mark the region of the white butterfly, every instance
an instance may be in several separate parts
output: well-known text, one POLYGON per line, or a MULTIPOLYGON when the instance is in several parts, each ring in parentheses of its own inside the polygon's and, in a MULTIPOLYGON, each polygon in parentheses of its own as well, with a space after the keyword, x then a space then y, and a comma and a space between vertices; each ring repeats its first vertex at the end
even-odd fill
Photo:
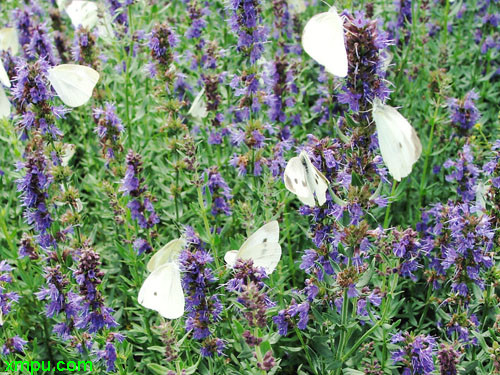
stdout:
POLYGON ((479 208, 484 209, 486 208, 487 198, 487 194, 489 190, 489 186, 488 186, 483 182, 479 182, 475 188, 475 200, 476 204, 479 208))
POLYGON ((2 60, 0 58, 0 115, 0 119, 9 117, 11 112, 11 105, 8 99, 2 86, 10 87, 11 83, 7 73, 5 70, 2 60))
POLYGON ((144 282, 139 292, 138 300, 141 305, 147 308, 159 312, 162 317, 169 319, 175 319, 180 317, 184 314, 185 299, 181 283, 181 276, 178 263, 178 257, 185 245, 185 239, 181 238, 169 242, 154 255, 147 264, 147 268, 151 273, 144 282))
POLYGON ((70 0, 56 0, 56 3, 57 7, 61 10, 65 8, 70 2, 70 0))
POLYGON ((393 178, 398 181, 407 176, 411 173, 413 164, 418 160, 421 154, 422 148, 419 138, 415 130, 403 116, 394 108, 388 105, 384 105, 377 97, 374 101, 372 114, 375 122, 378 135, 379 145, 384 162, 393 178))
POLYGON ((260 228, 249 237, 238 250, 233 250, 229 251, 225 254, 224 259, 228 266, 232 268, 235 264, 237 259, 249 260, 249 259, 253 260, 254 266, 263 267, 268 275, 274 271, 281 257, 281 247, 279 243, 279 225, 277 221, 271 221, 260 228))
POLYGON ((0 58, 0 83, 7 87, 11 87, 11 83, 7 73, 4 67, 3 62, 0 58))
POLYGON ((326 202, 326 192, 330 183, 322 173, 313 165, 305 151, 302 151, 298 157, 294 157, 289 160, 284 172, 284 180, 286 188, 297 196, 301 202, 312 207, 316 206, 315 196, 320 206, 326 202))
POLYGON ((73 144, 64 144, 62 148, 61 161, 61 165, 64 166, 68 166, 68 163, 75 153, 77 147, 73 144))
POLYGON ((206 117, 208 113, 206 108, 206 104, 203 98, 203 96, 205 91, 204 87, 197 95, 194 100, 188 112, 188 115, 190 115, 199 120, 206 117))
POLYGON ((4 28, 0 29, 0 50, 9 51, 12 55, 16 55, 19 50, 19 45, 18 36, 17 32, 15 28, 9 28, 4 28))
POLYGON ((74 0, 65 8, 66 12, 70 18, 73 25, 76 30, 80 25, 88 30, 92 30, 97 23, 99 19, 98 14, 98 8, 96 3, 89 1, 78 0, 74 0))
POLYGON ((0 85, 0 119, 9 117, 11 112, 11 105, 5 93, 4 89, 0 85))
POLYGON ((48 70, 48 79, 58 95, 65 104, 71 107, 77 107, 86 103, 91 97, 94 88, 99 79, 99 73, 93 69, 87 66, 72 64, 60 64, 48 70))
POLYGON ((296 14, 303 13, 306 9, 307 8, 306 4, 304 0, 289 0, 289 5, 290 3, 292 13, 296 14))
POLYGON ((304 28, 302 36, 302 44, 304 49, 312 58, 325 67, 326 71, 336 76, 345 77, 348 71, 348 61, 344 39, 343 20, 338 14, 335 8, 332 6, 328 12, 320 13, 312 17, 307 23, 304 28))

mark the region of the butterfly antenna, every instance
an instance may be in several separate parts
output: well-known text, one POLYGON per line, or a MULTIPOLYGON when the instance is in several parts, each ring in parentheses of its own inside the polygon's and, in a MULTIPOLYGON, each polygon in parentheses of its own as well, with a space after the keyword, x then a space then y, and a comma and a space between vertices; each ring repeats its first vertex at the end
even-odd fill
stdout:
POLYGON ((321 2, 328 6, 330 9, 333 5, 330 4, 324 0, 321 0, 321 2))

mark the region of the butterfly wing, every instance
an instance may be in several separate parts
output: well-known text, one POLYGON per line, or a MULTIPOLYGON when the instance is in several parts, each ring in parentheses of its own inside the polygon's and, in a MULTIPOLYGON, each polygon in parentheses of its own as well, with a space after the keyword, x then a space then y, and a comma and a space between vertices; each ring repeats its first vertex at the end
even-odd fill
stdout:
POLYGON ((2 28, 0 31, 0 50, 10 51, 12 55, 16 55, 19 51, 19 45, 17 32, 15 28, 2 28))
POLYGON ((299 157, 302 164, 306 171, 305 173, 306 181, 308 185, 310 190, 315 194, 317 199, 320 206, 326 202, 326 191, 328 190, 329 182, 323 174, 313 165, 305 151, 302 151, 299 157))
POLYGON ((177 263, 178 257, 182 250, 185 246, 185 238, 178 238, 180 239, 175 239, 169 242, 154 254, 149 261, 147 265, 147 270, 152 273, 154 270, 167 263, 177 263))
POLYGON ((310 189, 307 183, 306 175, 306 171, 304 167, 301 162, 299 157, 292 157, 287 164, 284 173, 284 179, 285 187, 291 192, 297 195, 297 196, 302 203, 313 207, 315 206, 315 202, 313 193, 310 189))
POLYGON ((181 283, 181 278, 179 268, 173 263, 168 263, 154 270, 145 280, 139 292, 138 300, 141 305, 149 309, 159 312, 162 317, 169 319, 176 319, 183 315, 184 311, 185 301, 184 295, 181 283))
POLYGON ((292 13, 297 14, 304 13, 307 8, 307 4, 306 6, 305 0, 289 0, 289 5, 290 3, 292 13))
POLYGON ((3 87, 0 86, 0 119, 9 117, 11 112, 11 106, 3 88, 3 87))
POLYGON ((377 103, 373 109, 373 117, 376 124, 380 149, 384 162, 393 178, 398 181, 407 176, 411 173, 413 165, 419 158, 421 154, 422 148, 419 138, 413 127, 409 123, 396 109, 390 106, 377 103))
POLYGON ((65 104, 71 107, 77 107, 86 103, 92 95, 92 92, 99 78, 99 73, 93 69, 87 66, 72 64, 61 64, 48 70, 48 79, 58 95, 65 104))
POLYGON ((235 264, 237 259, 238 254, 238 250, 231 250, 225 253, 224 259, 226 263, 230 268, 234 267, 235 264))
POLYGON ((73 144, 64 144, 62 151, 61 160, 62 167, 63 166, 67 166, 69 162, 75 153, 76 149, 76 146, 73 144))
POLYGON ((203 99, 204 92, 203 88, 197 95, 194 100, 191 107, 187 113, 197 119, 201 119, 206 117, 208 113, 206 107, 206 105, 203 99))
POLYGON ((344 40, 343 21, 337 13, 333 6, 329 12, 320 13, 312 17, 307 23, 304 28, 302 36, 302 44, 305 51, 316 61, 325 67, 326 71, 334 75, 341 77, 346 77, 348 70, 348 63, 346 50, 344 40))
POLYGON ((281 257, 282 252, 280 244, 276 242, 263 242, 253 247, 249 247, 241 250, 238 252, 237 257, 241 259, 252 259, 254 266, 263 267, 268 275, 272 273, 275 269, 281 257))
POLYGON ((279 244, 279 223, 275 220, 262 226, 245 241, 237 253, 235 258, 248 259, 252 259, 255 266, 264 267, 267 273, 269 274, 274 271, 281 257, 281 247, 279 244))
POLYGON ((266 242, 271 243, 275 243, 279 242, 279 226, 278 221, 274 220, 268 223, 267 223, 262 226, 247 239, 241 246, 239 251, 241 252, 248 248, 251 248, 266 242))
POLYGON ((11 87, 11 83, 7 73, 4 67, 3 62, 0 58, 0 83, 7 87, 11 87))
POLYGON ((90 30, 97 24, 98 20, 98 9, 96 3, 90 1, 86 1, 74 0, 65 9, 75 29, 80 25, 86 29, 90 30))

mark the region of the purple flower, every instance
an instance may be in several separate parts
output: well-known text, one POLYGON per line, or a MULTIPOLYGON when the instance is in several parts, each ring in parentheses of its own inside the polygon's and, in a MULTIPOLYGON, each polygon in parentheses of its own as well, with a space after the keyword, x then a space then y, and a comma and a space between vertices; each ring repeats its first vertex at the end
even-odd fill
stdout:
POLYGON ((260 58, 264 49, 264 43, 267 38, 268 30, 262 25, 261 5, 259 0, 230 0, 229 9, 231 12, 229 23, 232 30, 238 37, 238 50, 242 52, 250 58, 250 63, 253 64, 260 58))
POLYGON ((364 113, 371 107, 371 104, 376 97, 383 101, 388 98, 389 92, 385 79, 386 74, 384 66, 383 56, 389 44, 388 36, 379 26, 377 20, 370 20, 366 18, 364 13, 357 11, 354 15, 346 14, 347 20, 344 26, 346 29, 346 49, 348 53, 348 60, 349 64, 347 80, 345 84, 342 88, 342 93, 337 96, 340 103, 348 104, 351 111, 355 113, 361 113, 364 117, 368 116, 364 113))
POLYGON ((93 118, 96 125, 94 131, 99 137, 102 150, 102 154, 108 163, 115 159, 119 155, 123 153, 123 148, 120 137, 124 131, 124 127, 122 121, 116 114, 116 109, 114 104, 110 103, 106 103, 104 108, 93 108, 93 118))
POLYGON ((212 209, 211 211, 212 215, 216 216, 220 213, 224 213, 227 217, 231 215, 231 206, 229 202, 232 198, 231 190, 218 171, 218 167, 212 167, 205 170, 204 175, 207 179, 207 183, 204 190, 204 194, 206 194, 206 188, 210 193, 212 204, 212 209))
POLYGON ((440 370, 440 375, 458 375, 457 369, 457 365, 459 361, 459 354, 451 345, 441 344, 438 353, 438 359, 440 370))
POLYGON ((103 273, 99 268, 101 263, 99 256, 88 243, 84 243, 78 251, 78 268, 72 273, 75 279, 80 288, 80 293, 82 300, 82 312, 76 321, 75 326, 80 329, 86 329, 90 333, 98 332, 104 328, 111 328, 119 326, 112 316, 113 310, 104 304, 104 299, 98 288, 102 281, 103 273))
POLYGON ((155 69, 160 79, 172 79, 172 77, 167 77, 167 73, 169 70, 174 58, 173 49, 177 43, 177 37, 169 27, 165 24, 156 24, 152 30, 148 40, 148 45, 151 50, 151 55, 155 69))
MULTIPOLYGON (((191 0, 188 7, 189 21, 190 25, 185 34, 188 39, 193 39, 200 38, 203 30, 206 26, 206 21, 202 18, 204 13, 197 0, 191 0)), ((205 10, 208 8, 204 8, 205 10)))
POLYGON ((80 26, 75 32, 73 44, 71 50, 73 61, 81 65, 85 65, 93 68, 98 70, 99 66, 99 62, 97 44, 97 33, 89 31, 80 26))
POLYGON ((405 333, 403 337, 401 334, 394 336, 392 342, 395 343, 401 342, 405 344, 402 348, 392 352, 392 358, 394 363, 403 362, 405 367, 404 372, 413 375, 421 374, 423 375, 432 374, 435 369, 433 358, 436 346, 436 343, 434 337, 422 335, 415 336, 405 333))
POLYGON ((473 91, 468 92, 463 100, 460 100, 452 98, 448 99, 448 104, 450 115, 451 125, 457 129, 460 135, 464 135, 476 124, 480 117, 480 113, 476 107, 474 101, 478 99, 478 95, 473 91))
POLYGON ((186 304, 185 308, 187 315, 185 323, 187 331, 192 331, 193 338, 199 340, 203 340, 202 347, 206 349, 201 352, 203 356, 209 356, 215 353, 220 354, 218 349, 220 346, 214 345, 211 337, 210 327, 218 321, 221 315, 223 308, 218 296, 214 293, 216 279, 210 266, 213 261, 212 257, 204 248, 205 245, 191 227, 186 227, 186 231, 185 235, 187 244, 186 248, 181 252, 179 259, 180 268, 183 274, 182 279, 182 285, 183 289, 186 294, 186 304))
POLYGON ((12 277, 10 273, 13 268, 8 264, 6 260, 2 260, 0 263, 0 315, 6 316, 11 310, 12 304, 19 300, 19 295, 14 292, 7 292, 5 283, 6 284, 12 283, 12 277))
POLYGON ((24 353, 24 347, 27 343, 27 341, 23 339, 16 335, 12 338, 8 338, 2 348, 2 353, 5 357, 6 356, 12 353, 16 352, 20 353, 24 353))
POLYGON ((42 59, 46 61, 51 65, 56 65, 58 62, 53 52, 53 47, 51 42, 48 37, 49 33, 45 24, 39 24, 31 28, 30 41, 25 50, 28 60, 35 60, 42 59))
POLYGON ((310 306, 308 302, 304 302, 298 305, 295 300, 292 300, 290 306, 286 309, 279 311, 277 315, 273 317, 273 321, 278 327, 278 333, 283 336, 287 335, 289 327, 296 324, 297 328, 304 330, 307 326, 309 319, 309 312, 310 306), (294 323, 294 319, 291 319, 298 315, 298 322, 294 323))
POLYGON ((121 183, 120 191, 132 197, 127 206, 130 210, 132 219, 136 220, 141 228, 148 229, 153 227, 160 222, 153 205, 154 199, 148 191, 147 193, 147 186, 144 182, 144 178, 140 176, 143 172, 141 156, 129 149, 126 160, 127 169, 121 183))

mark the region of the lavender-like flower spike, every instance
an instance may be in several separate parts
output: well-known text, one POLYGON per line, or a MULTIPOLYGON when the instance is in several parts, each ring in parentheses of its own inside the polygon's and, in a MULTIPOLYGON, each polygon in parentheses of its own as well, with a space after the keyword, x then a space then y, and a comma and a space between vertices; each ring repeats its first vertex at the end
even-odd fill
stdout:
POLYGON ((375 98, 379 98, 382 102, 389 96, 389 90, 385 81, 384 59, 384 51, 390 43, 385 32, 379 28, 378 20, 368 20, 363 12, 357 11, 354 15, 346 14, 347 20, 344 25, 346 29, 345 35, 349 66, 347 80, 342 88, 342 92, 338 97, 339 102, 349 105, 350 110, 356 113, 362 113, 362 117, 366 118, 375 98))
POLYGON ((13 269, 7 262, 5 259, 0 262, 0 320, 3 320, 3 317, 10 313, 11 309, 13 303, 18 301, 19 297, 17 293, 13 292, 6 292, 6 284, 12 283, 12 277, 10 273, 13 269))
POLYGON ((56 266, 46 266, 44 269, 44 275, 48 285, 35 294, 39 300, 48 300, 46 307, 46 316, 49 318, 59 315, 61 312, 65 314, 66 322, 61 322, 54 326, 54 332, 60 336, 64 340, 72 339, 71 332, 74 323, 81 311, 82 298, 68 289, 69 281, 65 275, 61 271, 61 265, 57 264, 56 266))
POLYGON ((99 63, 97 45, 97 33, 89 31, 85 29, 80 26, 75 32, 75 34, 72 49, 71 49, 73 61, 75 61, 77 64, 84 65, 91 67, 96 70, 99 70, 99 63))
POLYGON ((121 2, 118 0, 107 0, 110 10, 111 14, 114 18, 115 22, 120 25, 123 32, 127 32, 128 28, 128 8, 133 2, 133 0, 124 0, 121 2))
POLYGON ((126 195, 130 195, 132 198, 127 206, 131 211, 132 219, 137 220, 141 228, 148 229, 159 223, 159 219, 154 208, 153 203, 155 200, 147 190, 147 185, 144 184, 144 179, 141 175, 143 170, 141 156, 131 150, 130 150, 126 158, 126 163, 127 167, 125 175, 122 181, 122 185, 120 189, 126 195))
POLYGON ((20 353, 24 353, 24 347, 27 343, 27 341, 23 339, 16 335, 16 336, 7 339, 4 344, 2 348, 1 353, 5 356, 10 355, 8 354, 16 352, 20 353))
POLYGON ((293 299, 291 302, 290 306, 286 309, 279 311, 277 315, 273 317, 273 321, 278 327, 278 333, 283 336, 286 336, 290 327, 295 326, 303 331, 307 326, 309 319, 309 312, 310 306, 308 302, 304 302, 299 304, 293 299), (298 323, 293 318, 297 316, 298 314, 298 323))
POLYGON ((457 365, 459 361, 459 353, 450 345, 445 344, 441 344, 438 353, 438 361, 440 369, 440 375, 457 375, 458 373, 457 369, 457 365))
POLYGON ((184 35, 189 39, 193 39, 200 38, 202 33, 203 27, 204 29, 206 25, 206 21, 202 18, 204 14, 208 8, 204 7, 203 9, 198 0, 191 0, 188 6, 189 22, 190 26, 184 35))
POLYGON ((102 281, 103 273, 99 268, 101 263, 100 257, 86 241, 78 251, 78 266, 73 275, 77 283, 80 287, 80 293, 83 303, 82 312, 76 323, 76 328, 85 329, 90 333, 98 332, 104 328, 111 328, 119 326, 112 315, 113 310, 104 304, 104 299, 98 288, 102 281))
POLYGON ((389 22, 388 27, 391 33, 390 38, 394 40, 398 44, 408 44, 410 38, 411 32, 409 26, 412 22, 412 0, 395 0, 394 3, 397 13, 397 22, 389 22))
MULTIPOLYGON (((265 286, 263 279, 267 278, 266 272, 263 268, 254 266, 252 260, 237 260, 233 268, 233 278, 227 282, 226 290, 237 293, 237 300, 243 307, 242 312, 250 327, 259 327, 263 328, 267 326, 266 311, 274 305, 263 290, 265 286)), ((249 335, 247 342, 257 339, 249 335)))
POLYGON ((204 172, 208 180, 206 186, 210 193, 212 201, 212 207, 211 211, 212 215, 216 216, 221 213, 229 217, 232 214, 230 201, 232 198, 231 190, 218 171, 218 167, 211 167, 204 172))
POLYGON ((216 279, 211 268, 209 267, 213 260, 212 256, 205 250, 205 245, 191 227, 187 226, 185 235, 187 246, 181 253, 179 258, 180 268, 183 274, 182 279, 182 285, 183 289, 186 294, 186 304, 185 309, 187 313, 186 326, 187 330, 192 331, 194 339, 203 340, 201 352, 202 356, 211 356, 215 354, 221 355, 224 344, 222 340, 211 338, 211 334, 210 327, 216 323, 219 319, 223 308, 218 296, 214 294, 216 279))
POLYGON ((395 364, 402 362, 405 367, 403 373, 410 375, 431 375, 435 369, 433 358, 436 347, 435 339, 431 336, 422 335, 414 336, 407 333, 398 333, 393 335, 391 342, 394 344, 399 343, 404 343, 402 348, 392 352, 392 359, 395 364))
POLYGON ((31 29, 31 38, 29 43, 26 49, 26 55, 29 60, 45 59, 50 65, 56 65, 59 61, 54 54, 53 47, 51 40, 49 40, 49 34, 47 28, 45 24, 39 24, 31 29))
POLYGON ((480 113, 476 107, 474 101, 478 99, 478 95, 473 91, 471 91, 466 94, 465 99, 461 100, 451 98, 448 100, 448 104, 450 113, 451 125, 458 131, 459 135, 466 135, 471 128, 476 124, 480 117, 480 113))
POLYGON ((106 364, 106 372, 114 372, 116 369, 115 364, 117 357, 116 348, 114 343, 117 342, 121 343, 126 338, 122 334, 118 333, 111 332, 108 336, 106 340, 105 349, 97 352, 97 356, 100 360, 104 360, 106 364))
POLYGON ((260 0, 230 0, 229 7, 231 13, 231 17, 229 21, 230 26, 233 31, 238 37, 238 50, 242 52, 250 58, 250 63, 253 64, 260 58, 264 49, 264 43, 267 38, 268 31, 262 24, 261 5, 260 0))
POLYGON ((48 231, 53 221, 52 217, 49 211, 48 194, 48 190, 52 182, 52 177, 47 171, 48 165, 48 161, 44 153, 43 143, 40 137, 35 137, 32 143, 33 148, 31 153, 27 153, 25 162, 20 164, 26 173, 23 177, 17 180, 17 189, 21 194, 22 206, 24 206, 24 216, 28 225, 32 226, 37 233, 37 242, 42 248, 46 249, 54 245, 54 240, 48 231))
POLYGON ((153 61, 149 68, 151 77, 155 76, 169 83, 173 81, 174 77, 170 70, 174 57, 173 49, 176 45, 178 41, 177 37, 167 24, 156 24, 153 28, 149 36, 148 45, 151 50, 151 56, 153 61))
POLYGON ((94 108, 93 113, 93 117, 96 124, 94 131, 99 137, 102 150, 102 155, 106 160, 108 164, 123 153, 123 146, 120 139, 121 135, 124 131, 124 126, 120 118, 116 114, 116 109, 114 104, 110 103, 106 103, 104 108, 94 108))

